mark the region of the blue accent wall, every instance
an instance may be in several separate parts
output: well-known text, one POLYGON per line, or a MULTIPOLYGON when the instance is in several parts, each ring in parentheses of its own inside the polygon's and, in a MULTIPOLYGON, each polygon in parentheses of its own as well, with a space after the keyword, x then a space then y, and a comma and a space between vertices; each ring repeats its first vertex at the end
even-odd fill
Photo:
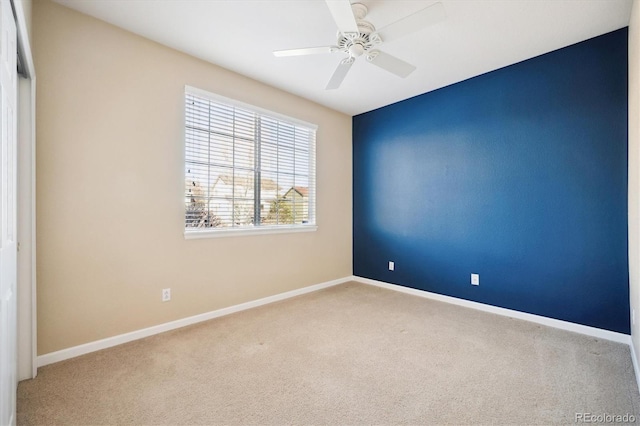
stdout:
POLYGON ((353 117, 353 199, 354 275, 623 333, 630 333, 627 240, 627 32, 626 28, 361 115, 353 117), (480 273, 480 286, 470 286, 470 273, 480 273), (395 261, 395 272, 388 271, 388 261, 395 261))

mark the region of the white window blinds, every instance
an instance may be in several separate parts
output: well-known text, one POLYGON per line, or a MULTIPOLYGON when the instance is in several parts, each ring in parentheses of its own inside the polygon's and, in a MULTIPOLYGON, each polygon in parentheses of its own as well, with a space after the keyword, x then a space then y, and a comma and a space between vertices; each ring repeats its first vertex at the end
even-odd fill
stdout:
POLYGON ((315 225, 315 126, 304 123, 193 89, 187 88, 185 95, 185 229, 187 233, 196 232, 241 229, 291 228, 315 225))

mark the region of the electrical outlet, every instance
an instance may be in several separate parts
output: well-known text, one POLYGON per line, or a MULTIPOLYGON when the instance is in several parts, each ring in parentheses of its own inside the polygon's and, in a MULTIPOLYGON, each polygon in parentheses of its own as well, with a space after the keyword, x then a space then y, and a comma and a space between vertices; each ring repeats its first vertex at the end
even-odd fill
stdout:
POLYGON ((162 290, 162 301, 165 302, 170 301, 171 299, 171 289, 169 288, 162 290))
POLYGON ((394 271, 395 267, 395 263, 393 261, 389 261, 388 263, 388 267, 389 271, 394 271))
POLYGON ((471 276, 471 284, 474 285, 478 286, 479 284, 479 274, 476 274, 472 273, 471 276))

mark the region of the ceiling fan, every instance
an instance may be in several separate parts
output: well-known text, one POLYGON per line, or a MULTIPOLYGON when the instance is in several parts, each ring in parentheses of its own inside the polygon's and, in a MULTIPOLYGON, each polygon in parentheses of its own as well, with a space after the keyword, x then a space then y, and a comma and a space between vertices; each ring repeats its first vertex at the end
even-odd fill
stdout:
POLYGON ((367 8, 364 4, 358 3, 351 4, 349 0, 325 0, 328 7, 338 28, 337 41, 336 45, 329 46, 279 50, 272 52, 276 57, 295 56, 329 53, 345 53, 349 56, 341 61, 327 85, 326 90, 337 89, 341 84, 357 57, 364 56, 367 61, 400 77, 405 78, 414 71, 416 67, 396 57, 378 50, 377 47, 386 42, 392 41, 441 21, 445 19, 445 12, 442 3, 438 2, 405 17, 379 30, 372 24, 364 19, 368 12, 367 8))

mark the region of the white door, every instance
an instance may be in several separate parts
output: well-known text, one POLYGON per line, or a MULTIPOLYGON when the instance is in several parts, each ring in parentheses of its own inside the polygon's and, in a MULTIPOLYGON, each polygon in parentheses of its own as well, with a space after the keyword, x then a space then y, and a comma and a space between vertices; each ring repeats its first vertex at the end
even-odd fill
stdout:
POLYGON ((0 154, 0 425, 12 425, 16 424, 17 356, 17 303, 16 286, 17 278, 16 211, 16 154, 17 150, 16 135, 17 124, 16 115, 17 83, 16 52, 16 28, 11 6, 10 0, 0 0, 0 141, 1 145, 0 154))

